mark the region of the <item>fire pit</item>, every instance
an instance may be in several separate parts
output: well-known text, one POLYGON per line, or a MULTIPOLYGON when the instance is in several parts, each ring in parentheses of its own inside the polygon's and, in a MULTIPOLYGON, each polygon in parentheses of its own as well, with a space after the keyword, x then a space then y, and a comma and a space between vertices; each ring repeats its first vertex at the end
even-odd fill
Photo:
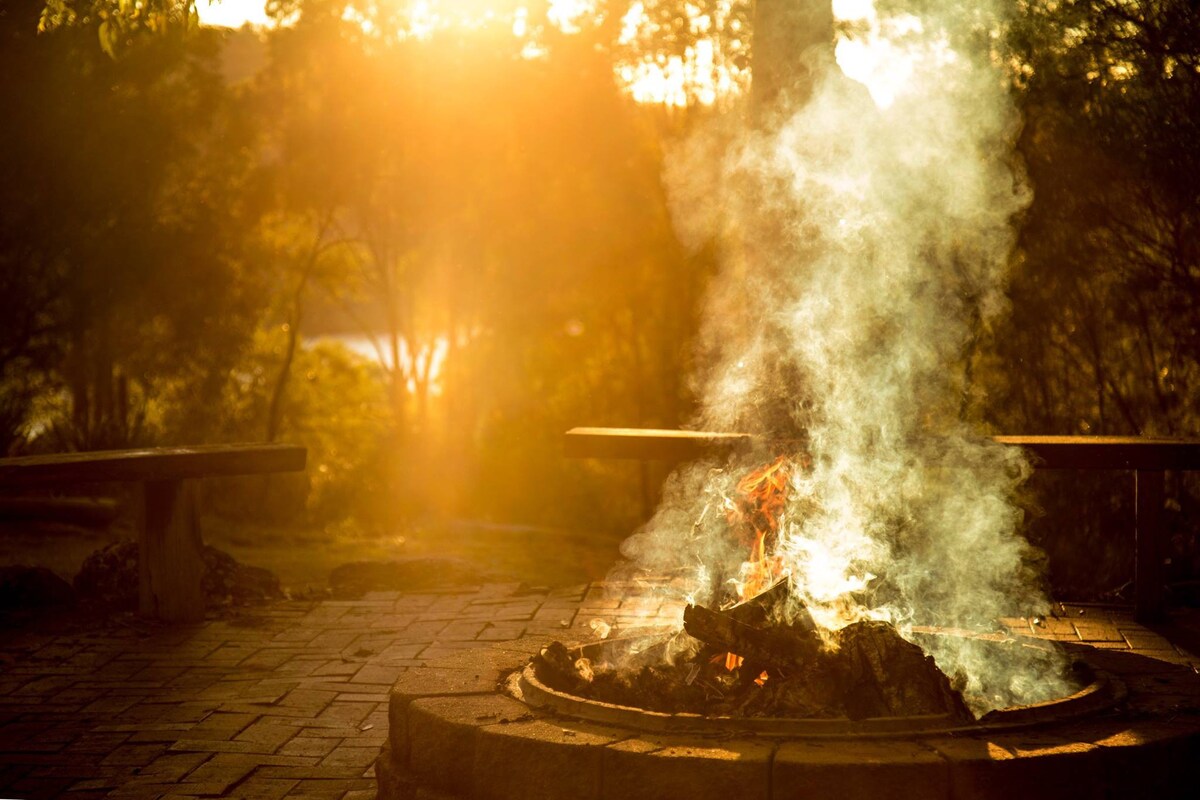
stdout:
MULTIPOLYGON (((913 625, 885 578, 855 578, 849 565, 819 574, 831 560, 814 542, 805 542, 788 517, 790 495, 805 477, 798 460, 781 457, 746 472, 712 471, 727 487, 711 492, 682 543, 709 556, 698 571, 687 567, 654 576, 640 569, 630 583, 612 582, 610 602, 632 612, 613 616, 622 635, 579 645, 531 638, 456 655, 401 677, 391 697, 389 742, 376 765, 381 798, 419 797, 422 790, 460 798, 741 798, 978 798, 1184 796, 1189 763, 1200 754, 1200 676, 1175 650, 1162 659, 1085 644, 1050 641, 980 624, 973 630, 913 625)), ((591 619, 592 638, 610 633, 607 621, 591 619)), ((666 561, 679 557, 672 548, 658 548, 666 561)), ((1081 629, 1061 618, 1064 633, 1081 629)))
MULTIPOLYGON (((1049 702, 995 711, 971 725, 926 716, 860 720, 742 718, 723 719, 661 713, 582 699, 545 686, 530 663, 549 638, 540 636, 463 652, 402 676, 392 692, 389 739, 377 765, 381 798, 407 798, 419 790, 460 798, 706 798, 713 797, 786 798, 822 797, 859 798, 1189 797, 1190 766, 1200 754, 1200 678, 1190 666, 1083 644, 1066 646, 1084 686, 1071 695, 1049 702)), ((579 652, 596 654, 601 644, 580 645, 579 652)), ((1022 639, 1021 645, 1042 646, 1036 640, 1022 639)), ((931 630, 924 635, 956 635, 931 630)))
MULTIPOLYGON (((541 678, 535 662, 510 677, 506 686, 508 693, 535 708, 555 714, 650 731, 724 736, 732 732, 779 738, 857 738, 970 733, 1016 729, 1076 718, 1109 708, 1127 697, 1124 684, 1110 673, 1093 667, 1080 657, 1071 665, 1081 689, 1065 697, 1040 703, 994 710, 973 723, 951 712, 862 718, 828 717, 719 716, 685 712, 669 713, 594 700, 552 687, 541 678)), ((588 643, 573 649, 572 657, 602 660, 604 650, 622 643, 588 643)), ((985 647, 1021 646, 1047 647, 1043 642, 1018 643, 998 637, 978 638, 985 647)), ((962 635, 925 629, 920 636, 962 635)))

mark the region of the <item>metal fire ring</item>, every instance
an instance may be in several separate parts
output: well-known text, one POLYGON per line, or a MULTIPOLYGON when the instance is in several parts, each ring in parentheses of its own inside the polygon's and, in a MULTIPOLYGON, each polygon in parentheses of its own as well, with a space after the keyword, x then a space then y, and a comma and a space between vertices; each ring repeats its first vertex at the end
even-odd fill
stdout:
MULTIPOLYGON (((1040 703, 993 710, 974 723, 964 725, 948 715, 922 715, 851 720, 840 718, 750 717, 710 716, 691 713, 667 713, 587 699, 551 688, 538 679, 532 662, 510 677, 506 684, 508 692, 517 699, 535 708, 563 716, 659 733, 689 733, 709 735, 733 735, 741 733, 767 737, 829 739, 913 737, 1031 728, 1086 716, 1114 706, 1127 697, 1125 685, 1112 674, 1092 666, 1083 658, 1076 657, 1071 664, 1083 687, 1066 697, 1040 703)), ((595 657, 610 641, 576 645, 571 650, 583 657, 595 657)), ((962 632, 926 628, 921 635, 971 636, 962 632)), ((1022 642, 1031 646, 1046 647, 1041 641, 1022 638, 1022 642)), ((985 636, 974 636, 984 641, 995 641, 985 636)))

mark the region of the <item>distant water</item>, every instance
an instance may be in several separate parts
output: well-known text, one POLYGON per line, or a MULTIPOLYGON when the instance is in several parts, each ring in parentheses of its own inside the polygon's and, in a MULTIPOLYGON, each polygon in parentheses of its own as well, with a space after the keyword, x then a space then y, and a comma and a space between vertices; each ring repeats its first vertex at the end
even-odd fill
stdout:
MULTIPOLYGON (((383 338, 377 338, 360 334, 326 334, 318 336, 305 338, 305 345, 309 346, 323 342, 338 342, 354 353, 368 361, 390 368, 391 360, 388 348, 383 338)), ((407 351, 407 346, 403 345, 402 349, 407 351)))

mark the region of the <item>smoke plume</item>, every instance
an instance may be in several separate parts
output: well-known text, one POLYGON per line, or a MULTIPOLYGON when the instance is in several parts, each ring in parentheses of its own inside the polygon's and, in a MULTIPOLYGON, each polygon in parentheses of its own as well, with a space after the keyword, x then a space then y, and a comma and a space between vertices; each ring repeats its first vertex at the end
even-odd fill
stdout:
MULTIPOLYGON (((808 84, 784 88, 771 108, 757 110, 753 125, 728 114, 679 148, 666 175, 678 230, 687 242, 719 241, 725 258, 704 316, 700 428, 745 431, 801 441, 776 553, 790 573, 796 598, 824 625, 834 628, 868 617, 892 620, 903 631, 915 624, 994 631, 998 616, 1034 614, 1046 606, 1012 495, 1030 471, 1020 451, 992 443, 973 416, 978 405, 970 379, 973 341, 1005 308, 1005 276, 1015 216, 1029 201, 1011 152, 1019 123, 994 46, 1003 20, 983 3, 922 2, 912 11, 846 0, 833 6, 841 21, 837 52, 820 48, 804 54, 808 84)), ((623 550, 640 568, 671 573, 680 594, 704 603, 715 600, 747 554, 721 534, 718 507, 745 465, 694 464, 673 476, 656 517, 623 550)), ((1027 647, 978 648, 951 636, 922 642, 948 674, 964 676, 976 711, 1065 694, 1061 659, 1027 647)))

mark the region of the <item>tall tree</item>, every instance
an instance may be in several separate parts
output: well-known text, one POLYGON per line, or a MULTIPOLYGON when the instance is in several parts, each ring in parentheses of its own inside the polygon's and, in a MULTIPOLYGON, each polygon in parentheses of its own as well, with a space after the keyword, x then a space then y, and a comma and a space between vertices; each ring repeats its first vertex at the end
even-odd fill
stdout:
POLYGON ((1193 300, 1200 288, 1200 87, 1200 12, 1187 0, 1155 0, 1139 4, 1103 0, 1076 0, 1062 3, 1030 2, 1013 32, 1026 122, 1019 146, 1036 192, 1021 230, 1018 277, 1013 286, 1013 321, 997 338, 997 349, 1021 377, 1010 381, 996 406, 998 414, 1023 417, 1005 425, 1061 432, 1182 434, 1200 431, 1195 402, 1200 383, 1200 309, 1193 300))
POLYGON ((52 4, 44 13, 41 36, 31 12, 20 15, 19 47, 4 51, 9 62, 0 90, 3 112, 23 125, 6 127, 3 153, 5 233, 1 260, 22 265, 44 290, 28 296, 49 298, 41 316, 53 330, 54 366, 49 376, 69 393, 69 417, 58 428, 66 446, 89 448, 125 444, 146 435, 146 404, 172 381, 186 376, 194 402, 213 397, 227 376, 230 361, 246 334, 245 311, 254 299, 242 272, 240 215, 247 211, 245 143, 251 137, 246 120, 216 71, 218 39, 212 34, 185 35, 167 22, 188 15, 187 6, 154 6, 137 15, 123 5, 52 4), (118 47, 105 38, 111 30, 122 31, 118 47))

